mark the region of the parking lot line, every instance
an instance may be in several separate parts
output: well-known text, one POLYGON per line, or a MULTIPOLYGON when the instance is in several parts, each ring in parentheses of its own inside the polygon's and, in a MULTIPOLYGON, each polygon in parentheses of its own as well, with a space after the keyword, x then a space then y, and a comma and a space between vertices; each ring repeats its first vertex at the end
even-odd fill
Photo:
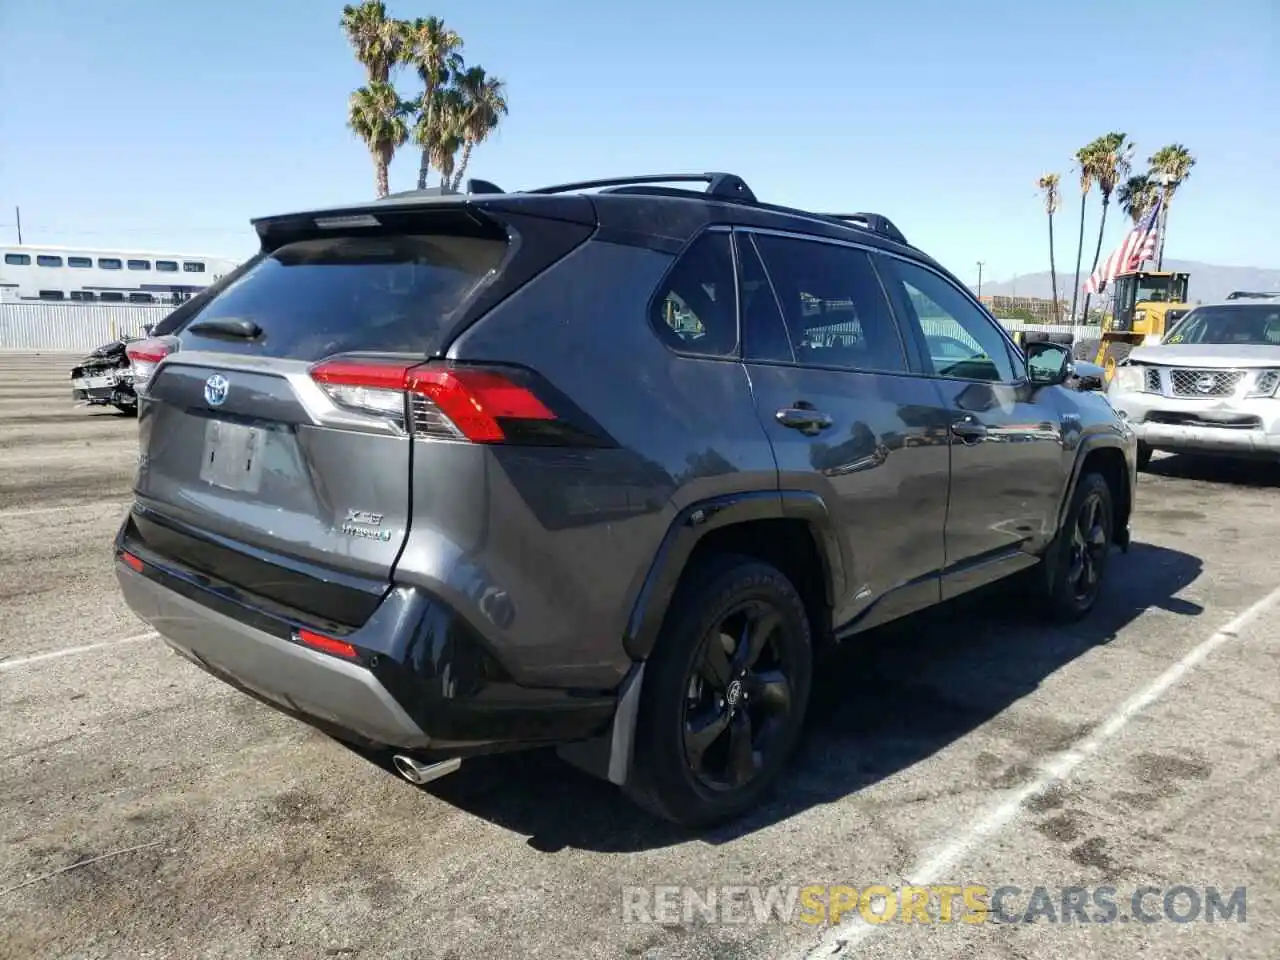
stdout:
POLYGON ((109 506, 116 507, 125 507, 132 501, 126 500, 100 500, 98 501, 87 501, 59 506, 4 511, 0 511, 0 520, 19 517, 42 515, 89 508, 96 508, 109 506))
MULTIPOLYGON (((926 886, 946 881, 948 873, 980 845, 1013 821, 1027 802, 1044 794, 1054 785, 1068 778, 1077 767, 1098 752, 1103 745, 1121 731, 1139 714, 1157 701, 1186 675, 1220 647, 1236 637, 1244 627, 1280 601, 1280 587, 1277 587, 1199 644, 1140 691, 1132 696, 1091 733, 1044 763, 1037 778, 980 815, 967 831, 937 846, 934 852, 904 874, 904 884, 926 886)), ((799 954, 807 960, 851 956, 857 947, 885 928, 885 924, 869 923, 856 914, 853 920, 830 929, 816 946, 799 954)))
POLYGON ((128 637, 53 651, 27 657, 0 661, 0 673, 31 665, 36 663, 106 648, 134 643, 156 638, 158 636, 153 630, 148 632, 128 637))

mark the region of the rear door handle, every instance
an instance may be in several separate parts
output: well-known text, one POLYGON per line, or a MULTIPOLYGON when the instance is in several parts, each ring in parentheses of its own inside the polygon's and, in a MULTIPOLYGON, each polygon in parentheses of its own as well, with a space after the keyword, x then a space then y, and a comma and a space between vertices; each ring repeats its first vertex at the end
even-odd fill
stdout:
POLYGON ((951 429, 953 434, 965 442, 974 442, 985 438, 988 432, 986 427, 972 418, 967 417, 953 423, 951 429))
POLYGON ((778 410, 775 415, 778 422, 783 426, 799 430, 805 433, 816 433, 828 428, 833 425, 833 418, 829 415, 813 409, 801 407, 791 407, 778 410))

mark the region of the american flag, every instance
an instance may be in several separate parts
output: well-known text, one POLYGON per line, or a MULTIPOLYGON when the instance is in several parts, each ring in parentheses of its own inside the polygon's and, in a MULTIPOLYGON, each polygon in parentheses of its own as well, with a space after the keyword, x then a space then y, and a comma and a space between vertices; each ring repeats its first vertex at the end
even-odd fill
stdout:
POLYGON ((1085 284, 1085 291, 1090 294, 1097 294, 1119 275, 1136 270, 1146 260, 1154 258, 1156 250, 1158 230, 1157 224, 1163 198, 1158 197, 1152 207, 1125 237, 1119 246, 1097 268, 1085 284))

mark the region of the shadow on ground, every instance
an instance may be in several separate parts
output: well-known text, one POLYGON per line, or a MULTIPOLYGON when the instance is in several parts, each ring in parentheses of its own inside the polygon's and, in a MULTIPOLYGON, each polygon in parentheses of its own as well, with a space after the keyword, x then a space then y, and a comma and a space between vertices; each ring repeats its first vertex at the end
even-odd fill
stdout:
POLYGON ((1152 459, 1144 472, 1161 478, 1187 480, 1255 488, 1280 488, 1280 461, 1190 455, 1182 454, 1152 459))
MULTIPOLYGON (((817 805, 833 802, 923 760, 982 725, 1037 688, 1043 679, 1095 646, 1110 642, 1121 628, 1155 608, 1197 617, 1202 608, 1174 596, 1199 576, 1202 561, 1186 553, 1137 542, 1128 554, 1114 554, 1109 571, 1109 587, 1088 620, 1068 627, 1045 626, 1008 588, 983 591, 856 637, 835 653, 817 676, 805 745, 773 798, 743 820, 697 835, 660 822, 633 806, 617 788, 577 772, 548 751, 475 758, 464 762, 461 770, 423 788, 447 803, 523 835, 535 849, 553 851, 568 847, 604 852, 650 850, 698 837, 706 843, 722 844, 817 805)), ((1045 754, 1063 749, 1086 731, 1075 729, 1044 738, 1045 754)))

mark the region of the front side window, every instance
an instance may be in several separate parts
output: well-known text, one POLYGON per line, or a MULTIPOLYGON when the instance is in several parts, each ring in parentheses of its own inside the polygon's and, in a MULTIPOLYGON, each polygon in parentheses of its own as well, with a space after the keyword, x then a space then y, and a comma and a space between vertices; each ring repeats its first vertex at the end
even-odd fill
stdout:
POLYGON ((937 376, 960 379, 999 382, 1013 382, 1015 374, 1005 338, 985 312, 974 304, 951 283, 932 271, 898 258, 880 257, 886 281, 892 283, 900 305, 909 318, 918 325, 923 334, 932 371, 937 376))
POLYGON ((205 272, 205 264, 201 262, 183 262, 183 271, 191 273, 201 273, 205 272))
POLYGON ((673 350, 694 355, 720 357, 734 355, 738 344, 738 331, 733 261, 730 235, 725 232, 707 232, 686 249, 663 282, 662 288, 652 307, 651 322, 661 337, 673 350))
POLYGON ((760 234, 754 238, 785 318, 788 338, 797 362, 808 365, 870 371, 904 372, 907 368, 902 341, 883 290, 868 254, 863 250, 821 242, 760 234))
POLYGON ((5 265, 16 266, 25 266, 30 265, 31 259, 29 255, 25 254, 20 254, 6 253, 4 259, 5 265))

